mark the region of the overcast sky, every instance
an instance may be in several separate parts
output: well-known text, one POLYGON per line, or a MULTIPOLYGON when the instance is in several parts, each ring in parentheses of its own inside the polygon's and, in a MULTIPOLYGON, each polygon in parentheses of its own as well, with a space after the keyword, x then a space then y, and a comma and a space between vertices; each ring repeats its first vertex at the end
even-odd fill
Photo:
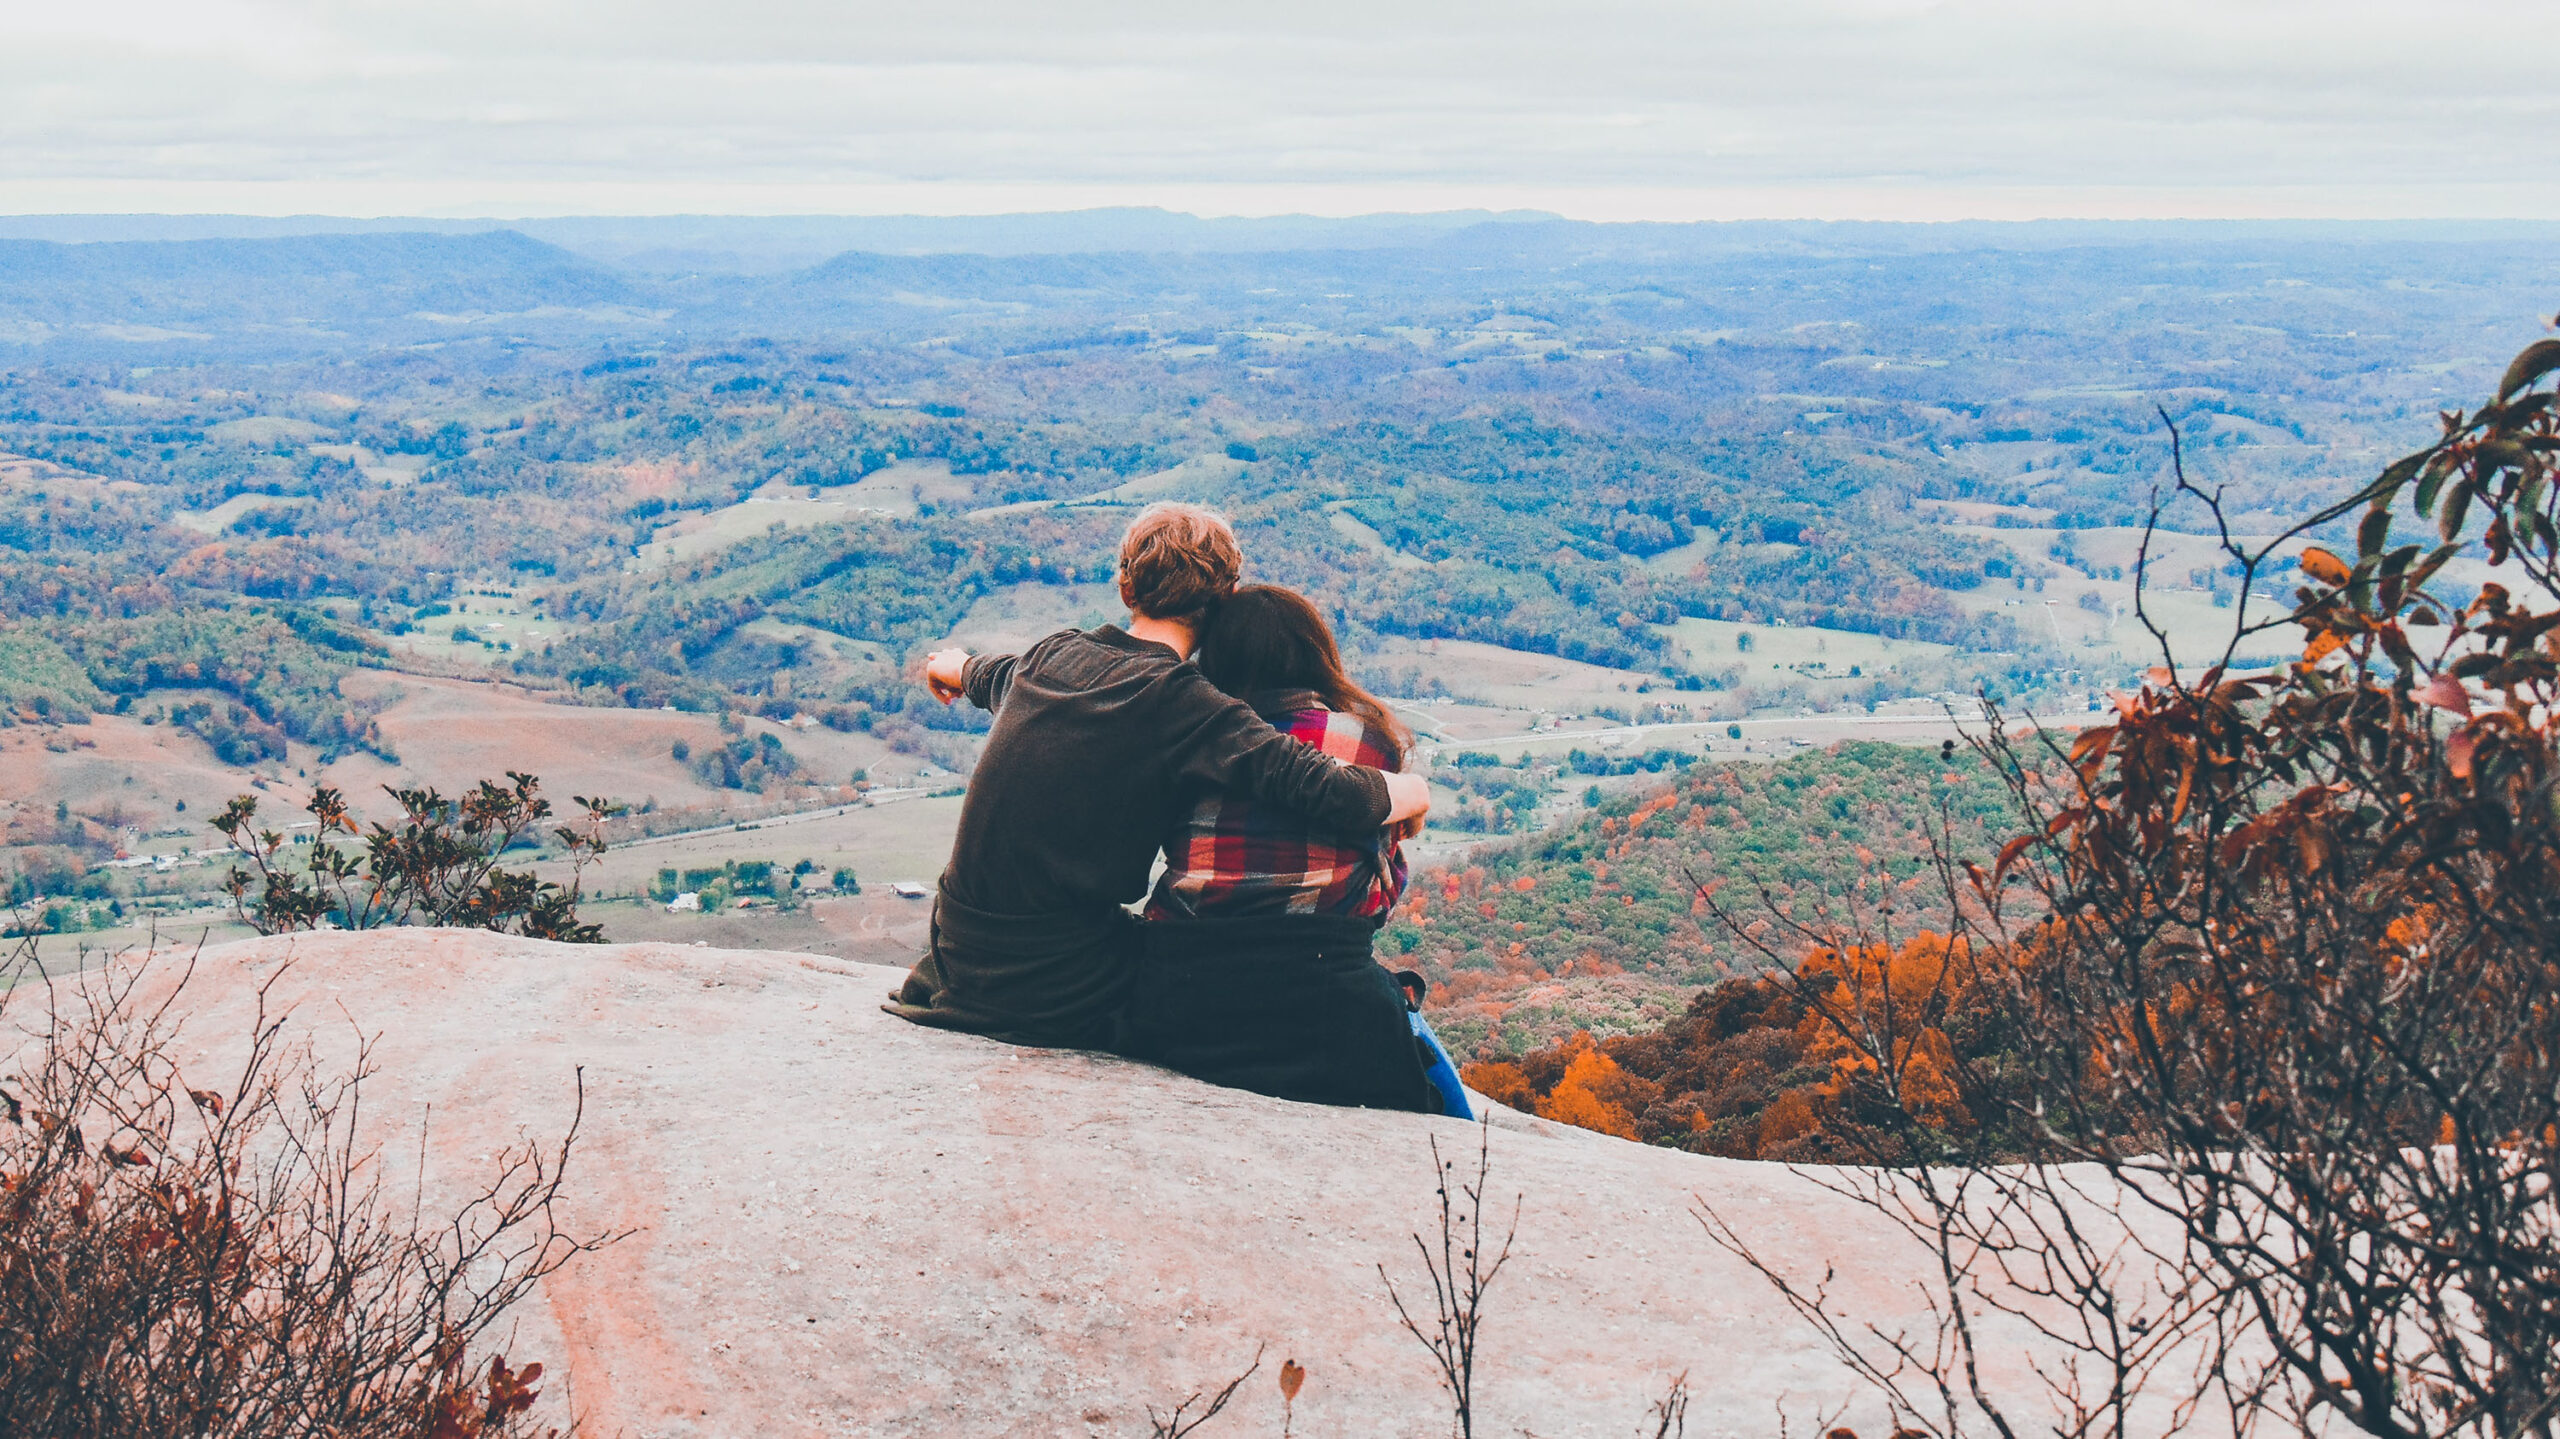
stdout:
POLYGON ((131 211, 376 214, 951 213, 1151 203, 1208 214, 1536 207, 1588 218, 2177 216, 2560 217, 2560 163, 2554 160, 2560 6, 2461 3, 1893 0, 1648 0, 1218 3, 734 0, 605 4, 526 0, 0 0, 0 212, 131 211))

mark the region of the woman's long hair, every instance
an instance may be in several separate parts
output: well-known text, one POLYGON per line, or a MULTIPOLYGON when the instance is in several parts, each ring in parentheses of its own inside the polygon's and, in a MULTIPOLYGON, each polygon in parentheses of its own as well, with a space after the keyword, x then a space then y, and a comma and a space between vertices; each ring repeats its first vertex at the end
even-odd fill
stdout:
POLYGON ((1303 596, 1282 586, 1242 584, 1219 604, 1200 635, 1195 661, 1205 676, 1222 691, 1240 698, 1279 689, 1310 689, 1332 709, 1355 716, 1384 737, 1394 764, 1401 765, 1410 737, 1386 706, 1347 676, 1335 641, 1322 613, 1303 596))

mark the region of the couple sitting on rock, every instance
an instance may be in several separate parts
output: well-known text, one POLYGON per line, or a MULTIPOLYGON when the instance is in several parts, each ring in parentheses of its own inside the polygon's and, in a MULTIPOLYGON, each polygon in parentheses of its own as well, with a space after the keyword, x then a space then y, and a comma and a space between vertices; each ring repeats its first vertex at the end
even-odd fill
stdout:
POLYGON ((936 898, 929 948, 887 1008, 909 1020, 1033 1045, 1109 1049, 1233 1087, 1313 1102, 1467 1115, 1463 1089, 1418 1012, 1420 976, 1388 974, 1371 956, 1374 933, 1397 901, 1408 872, 1399 846, 1429 808, 1426 782, 1401 770, 1409 739, 1382 704, 1348 678, 1321 612, 1287 588, 1238 585, 1242 557, 1225 521, 1195 505, 1157 504, 1133 521, 1120 548, 1119 586, 1131 623, 1053 634, 1019 655, 932 654, 926 681, 945 704, 961 697, 995 715, 936 898), (1147 878, 1160 849, 1168 863, 1150 895, 1147 878), (1145 896, 1143 919, 1125 908, 1145 896))

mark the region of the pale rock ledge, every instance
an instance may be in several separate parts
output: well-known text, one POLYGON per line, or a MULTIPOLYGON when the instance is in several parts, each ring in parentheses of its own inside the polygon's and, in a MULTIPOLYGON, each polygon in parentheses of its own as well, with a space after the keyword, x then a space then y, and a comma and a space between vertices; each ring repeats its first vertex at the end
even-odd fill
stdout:
MULTIPOLYGON (((878 1011, 899 971, 816 956, 644 944, 579 947, 467 931, 395 930, 246 941, 203 950, 189 985, 180 1055, 211 1074, 247 1028, 257 983, 268 975, 325 1061, 345 1059, 356 1032, 379 1036, 364 1105, 392 1163, 403 1164, 430 1105, 429 1198, 519 1135, 554 1138, 567 1125, 581 1065, 589 1098, 570 1186, 580 1225, 638 1232, 554 1278, 521 1318, 512 1353, 547 1363, 546 1401, 571 1403, 587 1436, 1145 1435, 1145 1412, 1236 1374, 1265 1345, 1265 1368, 1203 1436, 1278 1434, 1277 1366, 1291 1356, 1309 1369, 1294 1432, 1310 1436, 1444 1436, 1449 1416, 1427 1355, 1398 1327, 1376 1267, 1430 1302, 1410 1233, 1436 1227, 1429 1139, 1471 1169, 1477 1131, 1454 1120, 1277 1102, 1091 1053, 1028 1050, 912 1026, 878 1011)), ((1810 1277, 1836 1262, 1840 1307, 1887 1324, 1917 1324, 1924 1255, 1875 1216, 1776 1166, 1705 1159, 1503 1114, 1490 1136, 1495 1194, 1525 1194, 1514 1257, 1486 1306, 1479 1433, 1624 1437, 1676 1373, 1691 1376, 1690 1434, 1776 1435, 1782 1395, 1796 1431, 1855 1391, 1849 1378, 1759 1278, 1707 1240, 1692 1210, 1701 1198, 1733 1218, 1756 1245, 1810 1277)), ((2035 1386, 2016 1368, 1993 1379, 2014 1394, 2035 1386)), ((1850 1420, 1873 1427, 1878 1406, 1860 1401, 1850 1420)))

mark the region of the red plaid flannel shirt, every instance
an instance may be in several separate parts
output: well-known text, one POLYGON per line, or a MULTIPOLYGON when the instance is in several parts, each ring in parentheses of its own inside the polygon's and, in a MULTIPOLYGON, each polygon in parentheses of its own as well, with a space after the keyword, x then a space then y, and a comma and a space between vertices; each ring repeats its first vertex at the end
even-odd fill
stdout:
MULTIPOLYGON (((1145 910, 1149 919, 1205 918, 1277 913, 1381 917, 1395 905, 1408 878, 1401 846, 1382 830, 1359 840, 1317 830, 1302 816, 1241 795, 1215 794, 1203 798, 1163 845, 1168 863, 1145 910)), ((1311 694, 1302 694, 1303 707, 1261 709, 1266 719, 1282 732, 1342 761, 1382 769, 1395 768, 1386 739, 1353 715, 1326 710, 1311 694)))

